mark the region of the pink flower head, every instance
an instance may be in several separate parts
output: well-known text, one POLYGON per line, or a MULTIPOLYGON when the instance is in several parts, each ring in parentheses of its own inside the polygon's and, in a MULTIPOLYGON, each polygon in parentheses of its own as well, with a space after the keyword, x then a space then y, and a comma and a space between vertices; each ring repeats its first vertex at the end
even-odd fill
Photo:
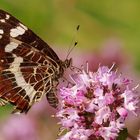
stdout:
POLYGON ((59 97, 60 103, 60 111, 55 115, 60 119, 60 123, 62 126, 62 128, 67 130, 67 133, 59 138, 61 140, 89 140, 98 139, 113 140, 117 137, 119 132, 125 127, 124 122, 128 114, 128 111, 135 113, 138 103, 138 97, 135 92, 135 88, 130 88, 131 83, 133 82, 128 79, 124 78, 119 74, 119 76, 115 70, 115 72, 108 68, 109 67, 102 66, 95 72, 88 72, 82 71, 81 73, 77 73, 73 75, 71 75, 72 79, 75 83, 74 87, 67 88, 65 87, 61 88, 59 97))

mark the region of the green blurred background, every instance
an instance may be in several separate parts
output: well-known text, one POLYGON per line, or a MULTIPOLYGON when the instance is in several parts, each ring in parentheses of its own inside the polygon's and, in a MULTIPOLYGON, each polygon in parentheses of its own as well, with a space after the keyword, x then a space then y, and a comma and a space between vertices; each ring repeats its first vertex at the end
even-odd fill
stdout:
MULTIPOLYGON (((138 74, 140 70, 140 1, 138 0, 91 0, 20 0, 0 0, 0 8, 10 13, 16 17, 20 20, 42 38, 51 45, 54 50, 59 50, 59 47, 64 48, 64 55, 66 55, 68 48, 71 44, 72 40, 77 41, 78 39, 78 45, 73 51, 77 50, 79 53, 88 55, 88 52, 93 52, 95 53, 102 49, 103 44, 108 40, 112 39, 118 40, 121 45, 121 55, 124 56, 126 61, 133 60, 131 65, 133 66, 133 70, 138 74), (75 38, 74 36, 77 25, 80 25, 80 29, 77 34, 75 38)), ((0 109, 0 117, 2 121, 12 108, 8 106, 0 109)), ((75 57, 72 52, 70 57, 75 57)), ((36 140, 43 140, 43 138, 39 138, 36 140)), ((6 140, 4 139, 0 139, 1 140, 6 140)), ((138 83, 139 81, 135 82, 138 83)))

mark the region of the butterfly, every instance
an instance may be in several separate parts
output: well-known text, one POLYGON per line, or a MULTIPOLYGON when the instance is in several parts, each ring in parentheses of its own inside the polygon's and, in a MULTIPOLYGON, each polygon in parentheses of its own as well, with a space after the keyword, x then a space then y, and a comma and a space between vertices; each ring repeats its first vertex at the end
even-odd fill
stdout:
POLYGON ((64 61, 60 60, 58 56, 50 46, 40 38, 32 31, 29 29, 22 23, 12 15, 0 9, 0 105, 3 106, 9 103, 14 105, 14 109, 11 113, 27 113, 28 111, 34 103, 40 101, 43 96, 46 95, 48 101, 51 106, 56 108, 58 103, 56 92, 56 88, 58 84, 60 78, 63 77, 65 70, 71 66, 72 60, 71 58, 64 61))

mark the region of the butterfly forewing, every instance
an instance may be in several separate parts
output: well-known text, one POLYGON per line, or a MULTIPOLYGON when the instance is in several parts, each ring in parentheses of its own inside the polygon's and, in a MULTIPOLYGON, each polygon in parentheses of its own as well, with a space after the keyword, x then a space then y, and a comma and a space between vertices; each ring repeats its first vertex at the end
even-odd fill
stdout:
MULTIPOLYGON (((61 62, 57 55, 49 46, 49 45, 42 40, 29 29, 18 20, 8 13, 0 9, 0 97, 1 99, 0 104, 4 105, 4 103, 8 102, 16 106, 14 112, 27 112, 34 102, 39 101, 44 94, 47 93, 52 92, 54 80, 56 83, 63 74, 61 66, 61 62)), ((50 97, 46 97, 51 101, 48 102, 54 102, 50 100, 56 97, 53 92, 50 97)))
POLYGON ((58 56, 56 54, 51 48, 48 44, 41 39, 34 33, 28 28, 24 25, 18 20, 14 17, 8 13, 2 10, 0 10, 0 28, 3 29, 5 35, 9 36, 13 38, 17 38, 16 39, 31 45, 32 47, 37 49, 41 52, 42 52, 46 55, 50 57, 54 60, 59 60, 58 56))

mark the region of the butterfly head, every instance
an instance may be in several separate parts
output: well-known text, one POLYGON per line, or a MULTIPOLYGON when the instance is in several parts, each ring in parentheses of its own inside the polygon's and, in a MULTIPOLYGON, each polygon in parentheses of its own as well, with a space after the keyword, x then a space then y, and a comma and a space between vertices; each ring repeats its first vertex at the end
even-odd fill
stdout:
POLYGON ((72 63, 72 58, 68 59, 66 59, 63 63, 63 68, 66 69, 70 67, 71 67, 72 63))

